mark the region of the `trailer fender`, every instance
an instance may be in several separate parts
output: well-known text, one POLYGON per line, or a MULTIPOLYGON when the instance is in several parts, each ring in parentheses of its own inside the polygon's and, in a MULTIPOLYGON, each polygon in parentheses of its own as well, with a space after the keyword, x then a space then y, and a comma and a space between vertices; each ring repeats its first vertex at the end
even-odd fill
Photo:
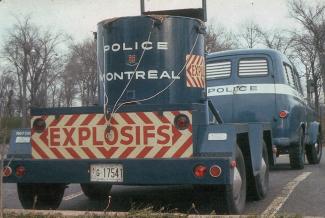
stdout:
POLYGON ((262 165, 262 153, 264 140, 263 136, 264 130, 264 128, 262 124, 252 123, 254 124, 248 124, 248 130, 249 128, 248 135, 248 139, 249 147, 253 173, 254 177, 258 174, 261 169, 262 165))
POLYGON ((310 123, 309 127, 307 131, 308 135, 307 134, 306 144, 308 145, 312 145, 316 143, 317 142, 317 138, 320 131, 320 123, 315 121, 311 123, 310 123))
POLYGON ((235 157, 237 143, 236 140, 237 140, 236 135, 237 131, 235 127, 231 124, 218 124, 214 125, 210 125, 200 126, 198 129, 198 143, 197 152, 199 156, 212 157, 226 157, 234 159, 235 157))
POLYGON ((19 129, 15 129, 11 131, 11 133, 8 151, 7 156, 8 159, 13 158, 31 158, 32 154, 31 144, 30 142, 31 130, 27 128, 21 128, 19 129))

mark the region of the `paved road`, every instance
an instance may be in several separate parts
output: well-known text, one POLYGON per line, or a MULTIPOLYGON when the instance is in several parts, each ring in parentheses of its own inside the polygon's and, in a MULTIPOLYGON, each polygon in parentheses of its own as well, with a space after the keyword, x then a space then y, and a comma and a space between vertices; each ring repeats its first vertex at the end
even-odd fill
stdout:
MULTIPOLYGON (((281 156, 278 160, 277 168, 270 172, 270 189, 267 198, 261 201, 248 201, 245 208, 244 214, 270 214, 274 213, 297 214, 305 216, 325 216, 325 158, 323 158, 320 165, 306 165, 304 170, 291 170, 289 165, 287 156, 281 156)), ((141 207, 153 205, 155 209, 164 208, 172 211, 187 212, 191 207, 191 187, 178 186, 168 187, 141 187, 119 186, 114 186, 111 193, 112 199, 110 209, 114 211, 127 211, 132 207, 141 207)), ((101 211, 107 206, 107 202, 103 201, 92 201, 87 199, 81 192, 79 185, 73 184, 66 189, 64 199, 59 209, 66 210, 83 210, 88 211, 92 210, 101 211)), ((16 186, 13 184, 5 184, 5 208, 21 208, 16 191, 16 186)))

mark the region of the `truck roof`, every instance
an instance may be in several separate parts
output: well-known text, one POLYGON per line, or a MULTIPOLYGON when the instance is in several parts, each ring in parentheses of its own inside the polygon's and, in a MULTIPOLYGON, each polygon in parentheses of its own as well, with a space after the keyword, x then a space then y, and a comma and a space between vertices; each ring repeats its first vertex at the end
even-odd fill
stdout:
POLYGON ((287 57, 280 52, 276 50, 272 49, 236 49, 234 50, 228 50, 226 51, 216 52, 208 54, 207 58, 215 58, 220 57, 237 55, 262 54, 266 54, 272 56, 279 56, 284 60, 289 61, 287 57))

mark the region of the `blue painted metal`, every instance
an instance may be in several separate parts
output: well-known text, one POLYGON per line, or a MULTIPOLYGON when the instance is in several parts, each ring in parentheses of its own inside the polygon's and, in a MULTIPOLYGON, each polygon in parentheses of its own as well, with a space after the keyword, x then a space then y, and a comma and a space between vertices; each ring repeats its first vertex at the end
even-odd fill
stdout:
POLYGON ((25 129, 16 129, 12 130, 9 144, 10 144, 8 151, 7 156, 8 159, 15 158, 31 158, 31 146, 29 142, 31 134, 31 133, 30 129, 29 129, 23 128, 25 129))
POLYGON ((4 182, 13 183, 21 182, 26 183, 86 183, 90 182, 90 173, 89 175, 90 164, 107 163, 118 163, 123 165, 124 177, 124 183, 114 183, 112 184, 135 185, 158 185, 197 184, 228 184, 232 183, 230 176, 231 170, 226 170, 230 168, 230 162, 231 158, 227 157, 209 158, 201 157, 199 158, 193 158, 182 160, 173 159, 139 160, 135 159, 123 160, 43 160, 13 160, 10 165, 14 169, 18 166, 23 165, 26 169, 26 175, 22 177, 18 177, 14 175, 4 178, 4 182), (209 176, 208 174, 202 178, 196 178, 193 172, 194 167, 199 164, 203 164, 208 167, 216 164, 223 168, 223 172, 220 177, 216 178, 209 176))
POLYGON ((186 71, 184 67, 186 63, 186 55, 190 54, 192 47, 194 46, 192 54, 197 55, 204 56, 204 37, 202 30, 205 26, 200 20, 191 18, 170 16, 139 16, 135 17, 125 17, 103 21, 98 24, 98 50, 100 86, 100 104, 103 105, 104 99, 104 85, 109 100, 108 103, 109 109, 113 106, 121 94, 131 77, 126 76, 125 72, 132 74, 136 69, 145 79, 135 75, 130 84, 121 98, 121 102, 144 99, 154 95, 168 86, 174 78, 176 78, 171 86, 156 97, 140 103, 143 104, 161 104, 199 103, 202 98, 205 98, 205 93, 203 88, 190 88, 186 86, 186 71), (147 46, 151 49, 141 50, 141 44, 148 41, 151 42, 147 46), (124 74, 123 79, 111 75, 118 75, 124 74), (149 71, 156 73, 149 77, 149 71), (103 83, 106 74, 107 81, 103 83), (166 77, 159 79, 164 74, 166 77), (197 36, 198 38, 196 44, 195 43, 197 36), (177 78, 179 73, 180 80, 177 78))
MULTIPOLYGON (((304 99, 288 94, 263 93, 259 94, 232 94, 233 90, 224 90, 220 89, 219 92, 230 92, 230 95, 216 96, 210 96, 211 100, 216 106, 225 122, 245 123, 250 122, 264 122, 271 123, 272 127, 273 143, 281 150, 287 150, 290 145, 297 144, 299 139, 298 135, 300 126, 305 126, 310 127, 309 123, 317 121, 314 111, 309 107, 304 99), (278 115, 281 110, 287 110, 289 114, 288 118, 281 120, 278 115)), ((242 50, 236 50, 214 53, 207 56, 207 63, 212 63, 218 60, 228 60, 232 62, 231 76, 229 78, 208 80, 208 87, 232 85, 236 84, 248 90, 254 88, 254 84, 288 84, 286 80, 283 65, 285 63, 295 69, 291 62, 282 54, 277 51, 270 49, 244 49, 242 50), (238 69, 239 60, 243 58, 254 58, 259 57, 266 58, 268 62, 269 74, 265 76, 241 77, 237 74, 238 69)), ((302 91, 297 88, 297 92, 303 95, 302 91)), ((305 134, 309 134, 309 129, 305 134)))

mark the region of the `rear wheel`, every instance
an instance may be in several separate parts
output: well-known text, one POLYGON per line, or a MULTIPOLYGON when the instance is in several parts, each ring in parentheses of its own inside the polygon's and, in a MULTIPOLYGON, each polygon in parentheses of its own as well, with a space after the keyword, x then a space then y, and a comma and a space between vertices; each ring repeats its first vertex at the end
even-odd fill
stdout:
POLYGON ((306 148, 306 153, 307 159, 310 164, 319 164, 320 160, 321 160, 322 152, 322 146, 320 133, 319 132, 316 143, 309 145, 306 148))
POLYGON ((260 200, 265 198, 267 194, 269 185, 269 171, 268 154, 266 144, 263 142, 262 158, 261 163, 261 168, 259 174, 255 176, 251 175, 253 177, 252 178, 249 182, 248 193, 251 193, 251 197, 255 200, 260 200))
POLYGON ((35 184, 17 183, 17 187, 19 199, 24 209, 35 209, 46 210, 50 209, 54 210, 58 208, 62 200, 66 186, 65 184, 35 184))
POLYGON ((305 156, 304 137, 304 132, 302 128, 300 128, 299 135, 299 141, 298 143, 291 146, 289 153, 290 163, 291 168, 294 169, 302 169, 304 168, 305 156))
POLYGON ((88 198, 93 200, 108 199, 112 185, 111 185, 107 183, 82 183, 80 185, 83 192, 88 198))

